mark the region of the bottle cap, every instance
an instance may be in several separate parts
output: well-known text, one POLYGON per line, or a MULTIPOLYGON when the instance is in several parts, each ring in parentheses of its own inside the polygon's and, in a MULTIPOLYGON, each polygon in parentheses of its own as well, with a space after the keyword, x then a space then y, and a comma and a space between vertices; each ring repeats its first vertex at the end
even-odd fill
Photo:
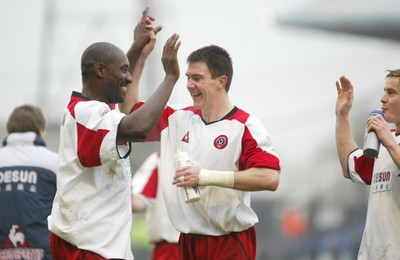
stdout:
POLYGON ((376 110, 371 111, 370 115, 372 116, 373 115, 378 115, 378 114, 382 116, 384 116, 384 112, 383 114, 382 110, 378 109, 374 109, 376 110))

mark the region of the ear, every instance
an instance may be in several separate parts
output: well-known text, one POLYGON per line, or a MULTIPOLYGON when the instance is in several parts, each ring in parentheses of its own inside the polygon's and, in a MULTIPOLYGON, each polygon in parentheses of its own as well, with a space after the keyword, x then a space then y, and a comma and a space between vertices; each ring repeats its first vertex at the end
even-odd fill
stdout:
POLYGON ((97 62, 94 66, 94 72, 96 76, 102 78, 104 77, 104 73, 105 67, 103 63, 98 62, 98 64, 97 62))
POLYGON ((227 81, 227 76, 225 75, 221 75, 219 78, 219 87, 225 89, 225 88, 227 81))

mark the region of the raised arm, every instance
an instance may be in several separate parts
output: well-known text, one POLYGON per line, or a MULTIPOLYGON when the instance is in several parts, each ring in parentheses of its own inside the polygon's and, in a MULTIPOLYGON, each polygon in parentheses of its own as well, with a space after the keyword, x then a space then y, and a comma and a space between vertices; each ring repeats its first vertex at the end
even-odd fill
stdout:
POLYGON ((339 159, 343 174, 344 178, 349 178, 347 163, 349 154, 358 147, 353 137, 350 125, 349 114, 353 103, 354 95, 353 90, 353 86, 349 79, 343 76, 336 82, 337 93, 338 93, 335 112, 336 112, 336 143, 337 151, 339 159))
POLYGON ((180 73, 179 65, 177 56, 178 50, 180 46, 179 35, 173 34, 167 41, 163 48, 162 61, 165 73, 165 77, 158 88, 143 106, 123 118, 120 123, 118 130, 117 139, 123 141, 142 141, 147 135, 160 117, 172 92, 174 86, 179 77, 180 73))
POLYGON ((153 23, 156 19, 153 17, 148 15, 149 8, 147 6, 143 12, 141 18, 134 28, 134 33, 133 42, 130 48, 127 53, 128 60, 130 65, 129 67, 129 71, 132 75, 133 81, 128 87, 127 96, 124 102, 119 104, 120 111, 126 114, 130 113, 132 108, 138 101, 138 94, 137 90, 140 79, 144 65, 148 56, 154 48, 156 41, 156 35, 162 28, 162 26, 153 27, 153 23))
POLYGON ((130 48, 127 53, 127 56, 130 63, 130 72, 132 75, 135 68, 141 52, 144 47, 148 44, 150 40, 150 36, 149 32, 152 31, 155 35, 162 29, 162 25, 155 27, 151 24, 155 21, 154 17, 148 15, 149 7, 146 7, 143 12, 141 18, 138 23, 135 27, 134 32, 134 37, 133 42, 130 48))
POLYGON ((156 42, 156 36, 154 32, 150 32, 150 40, 141 51, 140 55, 135 67, 131 72, 132 78, 132 82, 130 83, 126 92, 126 97, 124 102, 119 105, 120 111, 126 114, 129 114, 136 103, 137 104, 139 101, 139 84, 142 73, 147 59, 150 54, 153 50, 155 46, 156 42))

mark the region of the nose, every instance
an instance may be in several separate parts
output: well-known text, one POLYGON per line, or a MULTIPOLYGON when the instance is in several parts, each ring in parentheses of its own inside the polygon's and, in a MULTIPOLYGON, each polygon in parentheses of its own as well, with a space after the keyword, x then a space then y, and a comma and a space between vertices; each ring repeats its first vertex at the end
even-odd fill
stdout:
POLYGON ((126 79, 126 80, 128 83, 132 83, 133 79, 132 74, 131 76, 130 72, 127 72, 126 79))
POLYGON ((382 104, 383 103, 386 103, 387 102, 387 98, 386 94, 383 94, 380 100, 382 104))
POLYGON ((195 86, 195 85, 194 81, 193 81, 189 79, 187 81, 187 87, 188 89, 196 87, 195 86))

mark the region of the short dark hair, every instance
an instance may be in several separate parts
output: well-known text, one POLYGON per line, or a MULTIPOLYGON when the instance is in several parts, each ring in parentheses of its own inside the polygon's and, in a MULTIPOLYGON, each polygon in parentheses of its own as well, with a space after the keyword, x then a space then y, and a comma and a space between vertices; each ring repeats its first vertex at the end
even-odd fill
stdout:
POLYGON ((44 131, 46 126, 46 121, 41 109, 35 106, 26 104, 27 105, 22 105, 15 108, 12 112, 7 122, 6 126, 8 133, 12 133, 19 132, 17 133, 30 132, 35 132, 36 134, 40 134, 40 131, 44 131))
POLYGON ((81 59, 81 73, 82 77, 86 77, 92 74, 94 70, 94 66, 98 63, 102 63, 108 65, 115 60, 115 53, 123 53, 121 49, 114 45, 110 43, 106 42, 96 42, 87 47, 83 53, 81 59))
POLYGON ((210 70, 212 78, 215 78, 224 75, 227 77, 227 82, 225 88, 228 93, 233 75, 233 67, 231 58, 228 52, 224 49, 218 46, 214 45, 210 45, 201 48, 194 51, 189 55, 187 59, 187 63, 189 64, 197 62, 205 62, 210 70))

